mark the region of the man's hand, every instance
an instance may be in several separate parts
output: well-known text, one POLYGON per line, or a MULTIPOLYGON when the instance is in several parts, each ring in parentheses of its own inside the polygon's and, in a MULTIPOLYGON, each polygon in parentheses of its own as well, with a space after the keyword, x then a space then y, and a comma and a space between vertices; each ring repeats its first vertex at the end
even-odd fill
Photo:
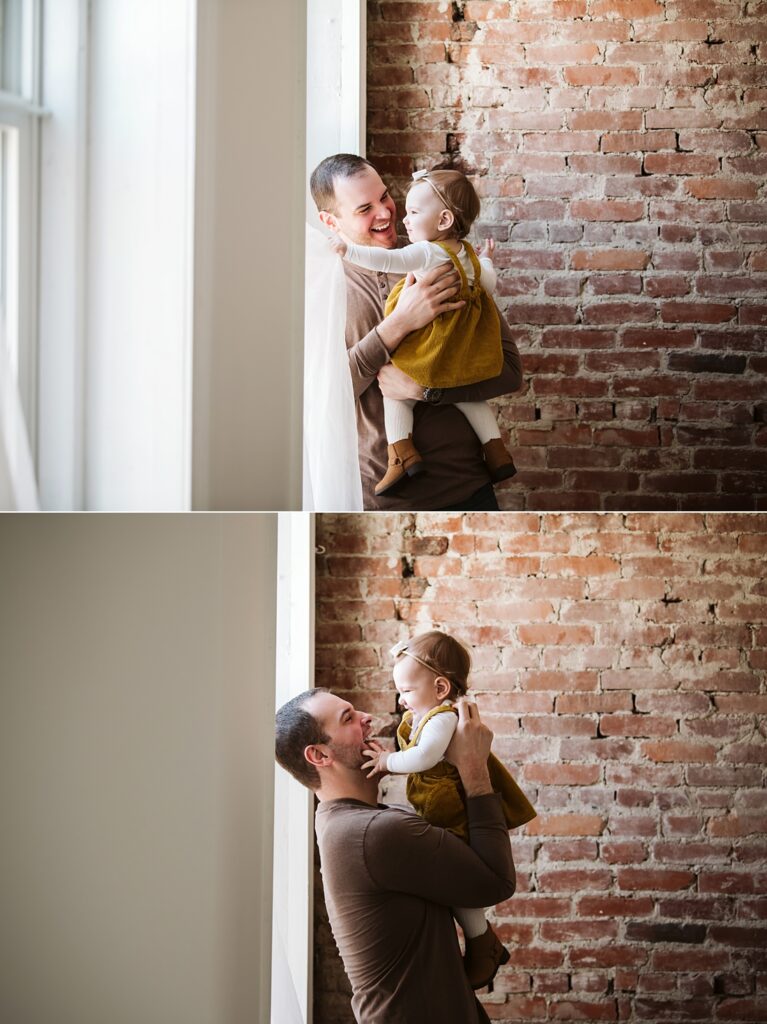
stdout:
POLYGON ((378 327, 378 333, 389 351, 394 351, 407 334, 427 325, 439 315, 463 307, 465 302, 455 299, 460 290, 460 278, 452 263, 446 262, 429 271, 417 282, 412 274, 408 274, 395 309, 378 327))
POLYGON ((492 793, 492 788, 487 767, 487 761, 490 753, 493 735, 490 729, 481 722, 477 706, 473 701, 464 700, 457 702, 458 724, 444 757, 458 769, 467 797, 492 793))
POLYGON ((423 387, 419 385, 400 369, 389 362, 380 369, 377 376, 380 389, 385 398, 397 400, 409 399, 422 400, 423 396, 423 387))
POLYGON ((368 778, 375 776, 382 777, 388 774, 385 763, 389 752, 377 741, 372 740, 367 741, 368 747, 363 751, 363 755, 369 759, 361 765, 361 770, 367 773, 368 778))

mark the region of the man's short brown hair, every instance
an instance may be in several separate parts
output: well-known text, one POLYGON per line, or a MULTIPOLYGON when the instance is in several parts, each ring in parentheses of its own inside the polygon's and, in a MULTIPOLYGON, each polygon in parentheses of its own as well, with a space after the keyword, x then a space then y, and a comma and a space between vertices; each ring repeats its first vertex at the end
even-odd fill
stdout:
POLYGON ((312 173, 310 180, 310 187, 312 196, 318 211, 325 211, 336 214, 336 199, 334 185, 336 179, 344 179, 357 175, 372 165, 365 159, 353 154, 338 154, 326 158, 318 165, 312 173))
POLYGON ((326 688, 318 687, 299 694, 278 709, 276 716, 276 733, 275 752, 278 763, 303 785, 314 791, 320 788, 321 780, 316 768, 307 761, 304 752, 307 746, 329 742, 330 737, 325 734, 320 723, 304 707, 314 695, 321 692, 330 692, 326 688))

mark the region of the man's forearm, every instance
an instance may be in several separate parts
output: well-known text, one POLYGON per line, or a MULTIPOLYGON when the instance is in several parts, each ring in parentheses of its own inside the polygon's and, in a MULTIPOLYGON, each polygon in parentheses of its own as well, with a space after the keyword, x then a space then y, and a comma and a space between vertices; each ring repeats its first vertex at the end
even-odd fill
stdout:
POLYGON ((395 351, 409 331, 403 327, 402 323, 397 317, 395 311, 388 316, 377 326, 376 331, 382 342, 390 353, 395 351))
POLYGON ((355 400, 365 391, 376 378, 377 373, 389 360, 389 353, 375 328, 348 349, 349 365, 355 400))
POLYGON ((460 777, 467 797, 481 796, 493 793, 492 786, 486 761, 468 765, 462 765, 459 770, 460 777))

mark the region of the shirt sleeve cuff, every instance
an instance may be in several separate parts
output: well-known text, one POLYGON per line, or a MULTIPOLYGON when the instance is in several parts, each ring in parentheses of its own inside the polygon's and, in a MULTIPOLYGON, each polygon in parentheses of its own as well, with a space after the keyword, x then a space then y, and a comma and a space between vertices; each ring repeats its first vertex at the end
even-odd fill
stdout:
POLYGON ((367 372, 372 376, 376 374, 380 368, 390 362, 390 354, 378 332, 376 326, 360 340, 355 347, 360 363, 364 365, 367 372))
POLYGON ((483 826, 495 823, 499 820, 505 824, 500 796, 495 792, 466 798, 467 815, 470 825, 483 826))

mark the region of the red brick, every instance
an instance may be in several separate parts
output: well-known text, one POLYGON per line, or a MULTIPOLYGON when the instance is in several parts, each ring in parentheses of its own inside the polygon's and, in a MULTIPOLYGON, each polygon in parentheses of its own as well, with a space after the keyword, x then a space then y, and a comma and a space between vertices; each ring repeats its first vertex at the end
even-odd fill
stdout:
POLYGON ((691 153, 682 153, 648 152, 644 159, 644 169, 651 174, 662 174, 689 175, 715 173, 719 168, 719 162, 717 156, 708 156, 697 152, 691 153))
POLYGON ((606 947, 596 947, 580 949, 571 947, 570 954, 570 962, 574 968, 589 967, 602 967, 611 968, 619 966, 639 966, 647 958, 644 950, 629 946, 619 946, 612 944, 606 947))
POLYGON ((572 217, 595 221, 635 221, 641 219, 644 213, 644 204, 640 202, 624 202, 616 200, 576 200, 571 205, 572 217))
POLYGON ((599 677, 596 672, 548 672, 533 671, 525 673, 522 679, 522 685, 525 690, 557 690, 570 692, 574 690, 597 690, 599 686, 599 677))
POLYGON ((676 146, 676 135, 673 131, 659 130, 651 130, 644 132, 625 132, 607 133, 602 137, 601 151, 605 153, 624 152, 637 152, 652 153, 663 150, 674 150, 676 146))
POLYGON ((613 715, 601 715, 600 720, 600 732, 605 735, 640 736, 669 736, 676 732, 676 721, 671 718, 663 718, 647 715, 627 715, 615 714, 613 715))
POLYGON ((573 253, 571 261, 572 270, 641 270, 646 268, 650 258, 649 254, 636 250, 605 249, 603 250, 577 250, 573 253))
POLYGON ((563 76, 566 83, 572 86, 629 86, 639 84, 639 71, 632 67, 609 67, 601 66, 580 66, 564 67, 563 76))
POLYGON ((685 188, 692 195, 699 199, 754 199, 757 195, 757 186, 755 182, 746 180, 737 181, 718 178, 701 179, 696 177, 685 181, 685 188))
POLYGON ((761 929, 754 927, 747 927, 720 925, 712 925, 710 929, 711 941, 733 946, 737 948, 744 947, 760 948, 767 945, 767 929, 761 929))
POLYGON ((562 715, 552 716, 527 716, 522 724, 525 731, 534 735, 563 736, 595 736, 597 729, 596 722, 579 716, 566 716, 562 715))
POLYGON ((576 814, 554 815, 539 814, 537 818, 533 819, 525 828, 528 835, 552 835, 556 836, 575 835, 600 835, 604 828, 604 819, 597 815, 580 815, 576 814))
POLYGON ((554 624, 543 624, 537 625, 523 624, 518 627, 518 634, 520 642, 524 644, 567 646, 571 645, 594 644, 594 630, 584 626, 561 626, 554 624))
POLYGON ((594 0, 590 9, 591 16, 596 18, 607 17, 615 17, 627 20, 663 17, 663 5, 657 0, 594 0))
POLYGON ((648 916, 653 913, 654 901, 651 896, 583 896, 577 900, 577 912, 587 917, 629 917, 648 916))
POLYGON ((716 1010, 718 1020, 750 1021, 763 1022, 767 1019, 767 998, 738 998, 720 1000, 716 1010))
POLYGON ((634 890, 667 891, 675 891, 688 888, 693 882, 695 877, 692 871, 657 868, 644 868, 626 867, 617 869, 617 882, 620 889, 634 890))
POLYGON ((666 741, 651 742, 643 744, 643 752, 654 761, 713 762, 716 758, 716 748, 712 745, 691 743, 674 740, 664 740, 666 741))
POLYGON ((597 765, 534 764, 526 766, 524 770, 524 778, 529 781, 549 785, 559 786, 590 785, 598 783, 601 778, 601 768, 597 765))
POLYGON ((602 860, 609 864, 638 864, 647 858, 643 842, 636 840, 632 841, 623 841, 603 842, 600 851, 602 860))
POLYGON ((540 870, 538 874, 539 887, 542 891, 565 892, 604 891, 610 886, 611 874, 607 868, 540 870))

